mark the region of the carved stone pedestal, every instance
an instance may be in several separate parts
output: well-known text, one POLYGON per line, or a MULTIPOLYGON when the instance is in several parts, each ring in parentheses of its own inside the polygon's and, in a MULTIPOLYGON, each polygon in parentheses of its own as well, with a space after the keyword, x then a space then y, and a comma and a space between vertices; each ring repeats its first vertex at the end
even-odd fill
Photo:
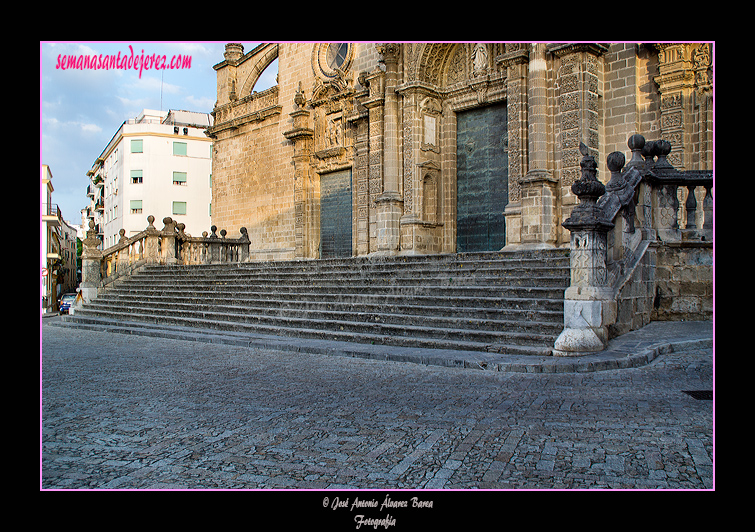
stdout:
POLYGON ((583 158, 581 162, 582 178, 571 186, 572 191, 581 201, 572 211, 571 215, 562 225, 571 231, 570 241, 571 285, 565 292, 564 313, 564 329, 556 341, 553 352, 554 356, 578 356, 600 351, 606 347, 608 335, 607 324, 615 322, 616 305, 611 290, 607 285, 606 255, 607 249, 607 234, 614 224, 604 218, 602 210, 597 206, 597 200, 607 189, 596 177, 597 164, 585 145, 581 143, 580 148, 583 158))

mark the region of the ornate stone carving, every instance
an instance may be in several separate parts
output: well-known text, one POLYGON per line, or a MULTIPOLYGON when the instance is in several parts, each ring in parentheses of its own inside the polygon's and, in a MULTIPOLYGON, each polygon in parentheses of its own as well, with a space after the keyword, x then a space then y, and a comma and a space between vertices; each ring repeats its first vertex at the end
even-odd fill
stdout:
POLYGON ((475 77, 483 76, 487 75, 489 66, 488 63, 488 50, 486 45, 482 43, 478 43, 474 45, 472 53, 472 75, 475 77))

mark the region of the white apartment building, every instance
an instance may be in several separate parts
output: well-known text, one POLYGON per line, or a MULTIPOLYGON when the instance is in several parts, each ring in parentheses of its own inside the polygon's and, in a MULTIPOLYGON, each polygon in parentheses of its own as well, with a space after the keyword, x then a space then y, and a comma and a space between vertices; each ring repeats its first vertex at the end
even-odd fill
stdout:
POLYGON ((85 210, 85 228, 88 228, 88 219, 93 219, 105 249, 117 243, 120 238, 119 231, 124 228, 127 237, 146 229, 148 215, 154 215, 156 229, 162 229, 162 220, 168 216, 185 225, 185 232, 200 237, 203 231, 211 232, 211 200, 212 142, 204 133, 213 118, 208 114, 186 111, 174 111, 164 112, 145 109, 140 115, 123 123, 88 173, 91 180, 87 193, 91 201, 90 207, 85 210))

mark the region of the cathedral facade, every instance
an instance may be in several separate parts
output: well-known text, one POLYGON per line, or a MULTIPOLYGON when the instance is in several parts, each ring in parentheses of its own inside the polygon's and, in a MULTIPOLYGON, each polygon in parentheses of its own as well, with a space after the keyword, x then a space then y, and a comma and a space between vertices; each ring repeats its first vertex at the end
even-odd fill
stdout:
POLYGON ((649 139, 667 139, 672 147, 668 159, 677 170, 709 170, 713 165, 712 43, 266 43, 246 52, 240 44, 227 44, 223 61, 217 64, 217 95, 213 126, 206 131, 213 140, 212 224, 232 232, 243 226, 248 230, 251 260, 288 260, 383 254, 430 254, 569 246, 569 232, 561 225, 578 202, 570 187, 580 176, 581 142, 599 162, 598 178, 607 182, 606 156, 613 151, 627 152, 627 139, 637 132, 649 139), (278 59, 278 85, 258 93, 254 86, 263 71, 278 59))

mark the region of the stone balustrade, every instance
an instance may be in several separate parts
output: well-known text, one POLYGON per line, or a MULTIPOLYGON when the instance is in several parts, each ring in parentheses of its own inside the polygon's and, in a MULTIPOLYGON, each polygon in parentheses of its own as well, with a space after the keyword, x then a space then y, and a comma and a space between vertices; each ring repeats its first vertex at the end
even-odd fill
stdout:
POLYGON ((167 217, 163 219, 163 228, 159 231, 154 225, 155 217, 151 215, 147 217, 148 225, 144 230, 130 237, 125 237, 125 230, 121 229, 119 243, 104 250, 97 249, 100 243, 93 221, 90 220, 87 238, 83 241, 81 294, 84 302, 96 298, 100 290, 119 279, 130 275, 137 269, 146 264, 180 265, 199 264, 210 264, 230 262, 246 262, 249 258, 249 240, 246 228, 240 228, 241 237, 234 239, 226 238, 227 231, 221 230, 218 237, 216 226, 212 226, 210 236, 204 231, 201 237, 193 237, 185 232, 185 225, 167 217))
POLYGON ((584 144, 580 145, 582 177, 572 185, 572 190, 580 201, 562 225, 571 232, 570 246, 571 284, 565 293, 564 312, 564 330, 554 345, 554 356, 579 356, 604 349, 610 337, 647 324, 658 298, 655 273, 658 266, 654 250, 661 246, 691 246, 710 248, 712 254, 713 228, 712 171, 678 171, 666 160, 672 146, 666 140, 647 141, 640 135, 633 135, 627 143, 633 154, 628 164, 622 152, 613 152, 606 158, 611 177, 606 185, 597 180, 597 164, 584 144), (631 313, 622 310, 633 305, 631 313))

